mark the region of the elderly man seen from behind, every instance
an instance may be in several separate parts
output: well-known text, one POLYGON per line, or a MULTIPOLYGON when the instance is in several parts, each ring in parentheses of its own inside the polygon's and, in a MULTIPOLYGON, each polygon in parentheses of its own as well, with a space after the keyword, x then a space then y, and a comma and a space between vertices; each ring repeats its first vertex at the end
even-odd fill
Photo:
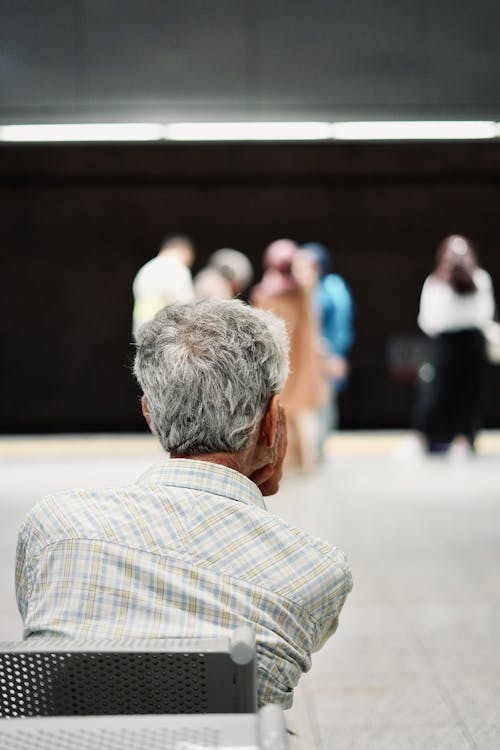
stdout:
POLYGON ((279 396, 288 372, 288 343, 284 324, 271 313, 250 308, 240 301, 213 301, 165 306, 138 334, 135 373, 144 393, 142 401, 144 416, 170 457, 144 473, 134 485, 112 489, 63 492, 41 499, 26 518, 20 530, 16 576, 18 602, 24 625, 24 636, 57 636, 92 639, 126 637, 209 637, 248 622, 256 626, 259 705, 274 702, 288 708, 301 673, 310 669, 311 655, 336 628, 339 613, 352 584, 344 553, 327 543, 306 534, 267 511, 263 497, 277 492, 286 445, 286 420, 279 396))

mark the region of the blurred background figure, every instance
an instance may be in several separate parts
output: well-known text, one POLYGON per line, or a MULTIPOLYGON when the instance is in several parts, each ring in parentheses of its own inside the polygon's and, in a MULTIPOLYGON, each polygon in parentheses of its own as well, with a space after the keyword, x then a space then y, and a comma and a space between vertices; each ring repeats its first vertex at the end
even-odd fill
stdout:
POLYGON ((349 371, 347 355, 354 342, 355 336, 353 324, 354 307, 351 293, 344 279, 338 274, 332 272, 332 258, 329 250, 325 245, 315 242, 307 242, 300 247, 312 257, 316 265, 318 276, 318 282, 314 291, 314 302, 319 316, 322 335, 327 354, 327 366, 330 388, 330 398, 320 413, 321 437, 323 442, 329 431, 337 429, 339 423, 338 402, 338 394, 347 386, 349 371))
POLYGON ((253 279, 253 268, 251 262, 242 252, 229 248, 221 248, 213 253, 209 258, 206 266, 194 277, 194 291, 197 298, 202 299, 210 298, 229 299, 241 296, 251 283, 253 279))
POLYGON ((288 416, 288 445, 285 468, 289 471, 311 469, 318 459, 318 409, 325 405, 328 395, 324 354, 321 349, 319 327, 314 311, 312 298, 318 277, 315 263, 309 254, 301 251, 296 243, 286 238, 270 243, 264 254, 263 262, 265 271, 261 282, 254 287, 251 293, 251 303, 259 307, 271 310, 284 319, 290 336, 290 374, 282 394, 282 401, 288 416))
POLYGON ((423 383, 416 407, 415 426, 423 437, 425 448, 430 452, 445 452, 453 441, 453 452, 466 454, 474 451, 474 441, 482 423, 482 409, 485 384, 485 330, 494 317, 495 305, 491 276, 478 266, 475 252, 469 240, 459 235, 450 235, 438 245, 435 270, 425 281, 421 293, 418 323, 423 332, 434 340, 428 382, 423 383))
POLYGON ((188 302, 194 300, 194 292, 190 269, 194 261, 195 255, 193 242, 186 236, 177 235, 168 237, 163 241, 157 256, 141 267, 136 276, 133 283, 134 306, 133 311, 133 333, 135 338, 138 330, 145 323, 152 319, 156 313, 167 304, 175 302, 188 302))

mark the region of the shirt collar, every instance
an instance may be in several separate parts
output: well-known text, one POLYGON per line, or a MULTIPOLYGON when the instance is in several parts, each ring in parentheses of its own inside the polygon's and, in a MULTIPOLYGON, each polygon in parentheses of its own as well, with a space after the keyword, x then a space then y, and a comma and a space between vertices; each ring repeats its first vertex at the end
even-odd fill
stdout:
POLYGON ((265 501, 256 484, 243 474, 222 465, 209 462, 183 458, 181 459, 169 459, 148 469, 137 481, 141 484, 157 484, 189 489, 217 495, 260 508, 266 509, 265 501))

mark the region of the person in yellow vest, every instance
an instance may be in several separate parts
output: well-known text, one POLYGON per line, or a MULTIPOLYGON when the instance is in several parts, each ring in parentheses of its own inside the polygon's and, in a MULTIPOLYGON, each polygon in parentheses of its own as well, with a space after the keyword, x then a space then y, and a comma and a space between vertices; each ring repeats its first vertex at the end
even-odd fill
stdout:
POLYGON ((195 255, 192 241, 186 236, 168 236, 161 245, 158 255, 142 266, 135 277, 132 288, 134 297, 133 320, 133 334, 135 339, 141 326, 152 319, 158 311, 168 304, 173 303, 186 303, 194 300, 194 292, 190 269, 194 261, 195 255))

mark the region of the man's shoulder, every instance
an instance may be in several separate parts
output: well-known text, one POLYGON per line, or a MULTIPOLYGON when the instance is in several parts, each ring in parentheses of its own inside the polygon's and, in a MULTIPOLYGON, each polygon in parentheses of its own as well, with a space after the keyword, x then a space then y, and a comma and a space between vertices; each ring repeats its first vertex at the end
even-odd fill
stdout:
POLYGON ((137 272, 135 277, 135 281, 139 280, 151 270, 153 270, 157 266, 158 258, 156 255, 155 257, 151 258, 142 265, 137 272))
POLYGON ((136 493, 133 485, 97 489, 75 488, 62 490, 46 495, 36 502, 26 516, 22 527, 27 529, 42 543, 48 544, 68 538, 79 538, 98 533, 101 529, 105 518, 109 519, 108 526, 120 521, 123 510, 123 503, 124 497, 133 498, 136 493))
POLYGON ((117 497, 125 493, 134 492, 135 484, 125 485, 108 486, 101 488, 77 487, 63 489, 52 492, 45 495, 33 505, 33 510, 55 507, 71 507, 98 501, 110 499, 117 497))
POLYGON ((258 566, 262 584, 267 581, 271 588, 278 590, 294 599, 310 596, 315 589, 330 589, 333 583, 342 585, 345 580, 350 578, 350 571, 344 552, 328 541, 314 536, 291 524, 280 516, 257 509, 251 509, 256 524, 260 527, 254 543, 253 556, 262 561, 262 566, 258 566))

